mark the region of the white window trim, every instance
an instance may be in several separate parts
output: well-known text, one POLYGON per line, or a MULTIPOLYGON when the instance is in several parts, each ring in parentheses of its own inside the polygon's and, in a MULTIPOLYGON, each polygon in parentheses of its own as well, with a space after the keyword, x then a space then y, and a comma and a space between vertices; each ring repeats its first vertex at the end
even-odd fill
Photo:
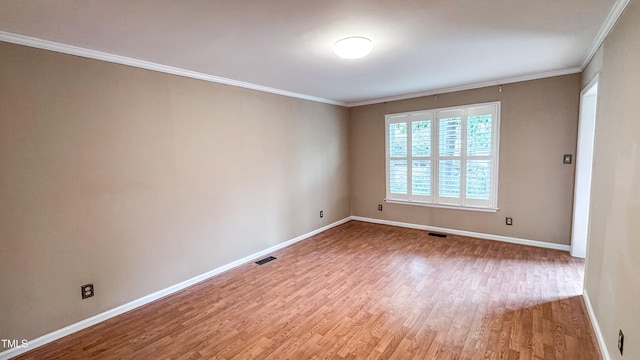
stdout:
POLYGON ((385 202, 392 203, 441 208, 489 212, 495 212, 499 210, 498 206, 499 144, 501 101, 490 102, 402 113, 389 114, 385 115, 385 165, 386 193, 385 202), (431 154, 428 158, 431 162, 431 196, 411 195, 412 183, 411 185, 412 171, 411 163, 414 159, 411 154, 412 145, 410 133, 407 134, 407 195, 390 194, 390 182, 389 125, 393 123, 406 123, 408 130, 411 126, 411 122, 420 120, 431 120, 431 154), (464 196, 466 177, 467 143, 467 120, 469 112, 473 113, 473 108, 495 106, 495 119, 492 119, 492 147, 490 156, 474 156, 474 158, 486 158, 492 160, 490 197, 489 201, 475 201, 464 196), (438 144, 439 114, 451 111, 461 111, 463 117, 461 153, 456 159, 460 159, 462 168, 464 165, 465 171, 461 171, 461 197, 456 201, 448 201, 444 198, 439 197, 437 193, 438 185, 438 162, 448 157, 440 156, 438 144))
POLYGON ((472 206, 468 205, 451 205, 445 204, 429 203, 417 201, 401 200, 384 198, 385 203, 409 205, 427 207, 450 209, 470 211, 487 212, 495 212, 499 211, 499 208, 479 207, 472 206))

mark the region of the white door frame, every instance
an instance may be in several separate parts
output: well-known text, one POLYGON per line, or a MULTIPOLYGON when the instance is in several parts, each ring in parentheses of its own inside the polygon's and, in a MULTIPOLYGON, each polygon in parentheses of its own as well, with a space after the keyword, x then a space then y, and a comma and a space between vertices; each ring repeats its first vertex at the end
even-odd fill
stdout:
POLYGON ((592 174, 595 137, 595 127, 597 116, 598 90, 599 73, 587 84, 581 92, 580 103, 580 110, 577 145, 575 174, 574 197, 571 240, 571 255, 575 257, 586 258, 587 254, 590 222, 590 209, 592 174))

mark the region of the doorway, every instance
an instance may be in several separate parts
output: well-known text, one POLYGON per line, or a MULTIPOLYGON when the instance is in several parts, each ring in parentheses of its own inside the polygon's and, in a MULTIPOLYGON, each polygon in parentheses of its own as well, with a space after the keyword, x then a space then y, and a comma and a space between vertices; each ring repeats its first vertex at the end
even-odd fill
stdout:
POLYGON ((573 215, 572 224, 571 247, 571 255, 575 257, 586 258, 589 234, 589 218, 593 162, 598 91, 598 83, 599 75, 596 75, 581 92, 579 123, 577 145, 573 215))

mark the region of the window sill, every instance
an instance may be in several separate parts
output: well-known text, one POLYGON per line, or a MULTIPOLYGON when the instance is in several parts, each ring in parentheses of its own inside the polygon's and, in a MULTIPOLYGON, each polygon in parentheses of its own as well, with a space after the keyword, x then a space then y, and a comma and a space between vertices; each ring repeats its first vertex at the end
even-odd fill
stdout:
POLYGON ((429 207, 458 210, 472 211, 483 212, 495 212, 499 211, 499 208, 494 208, 478 207, 468 206, 454 205, 438 204, 422 202, 402 200, 390 199, 384 199, 386 203, 398 204, 407 205, 429 207))

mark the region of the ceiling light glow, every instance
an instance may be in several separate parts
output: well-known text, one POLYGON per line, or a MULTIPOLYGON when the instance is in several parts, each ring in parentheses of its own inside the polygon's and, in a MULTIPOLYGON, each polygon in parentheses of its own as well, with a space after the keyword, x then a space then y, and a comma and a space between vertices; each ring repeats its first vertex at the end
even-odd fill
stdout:
POLYGON ((373 47, 373 43, 369 39, 362 37, 349 37, 340 40, 335 43, 333 49, 334 53, 339 57, 346 59, 355 59, 364 57, 371 53, 373 47))

